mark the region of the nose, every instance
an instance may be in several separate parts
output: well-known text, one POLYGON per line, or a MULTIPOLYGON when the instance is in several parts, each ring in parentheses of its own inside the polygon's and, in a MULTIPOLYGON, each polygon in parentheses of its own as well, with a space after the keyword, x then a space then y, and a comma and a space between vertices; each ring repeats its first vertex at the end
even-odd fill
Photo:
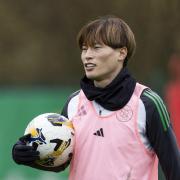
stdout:
POLYGON ((93 53, 91 48, 89 46, 85 52, 84 57, 86 60, 91 60, 93 57, 93 53))

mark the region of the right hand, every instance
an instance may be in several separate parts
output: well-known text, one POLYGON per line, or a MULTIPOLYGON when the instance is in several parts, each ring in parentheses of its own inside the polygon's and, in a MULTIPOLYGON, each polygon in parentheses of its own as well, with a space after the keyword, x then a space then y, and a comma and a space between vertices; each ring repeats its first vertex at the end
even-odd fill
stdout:
POLYGON ((35 150, 33 146, 29 146, 25 144, 29 141, 28 140, 31 136, 31 134, 26 134, 28 135, 25 135, 19 138, 19 141, 15 144, 14 145, 12 151, 12 156, 14 161, 18 164, 30 165, 34 163, 37 159, 38 161, 40 157, 39 156, 39 152, 35 150))

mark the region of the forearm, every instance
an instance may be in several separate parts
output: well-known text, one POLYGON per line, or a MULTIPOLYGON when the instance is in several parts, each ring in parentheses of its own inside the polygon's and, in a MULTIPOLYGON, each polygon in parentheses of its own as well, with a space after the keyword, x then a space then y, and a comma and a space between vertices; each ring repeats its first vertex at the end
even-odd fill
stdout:
POLYGON ((166 179, 171 180, 179 180, 180 178, 180 156, 179 149, 178 149, 175 137, 171 127, 169 127, 169 128, 165 134, 163 135, 160 133, 159 133, 155 142, 153 145, 154 150, 158 157, 160 164, 165 175, 166 179))

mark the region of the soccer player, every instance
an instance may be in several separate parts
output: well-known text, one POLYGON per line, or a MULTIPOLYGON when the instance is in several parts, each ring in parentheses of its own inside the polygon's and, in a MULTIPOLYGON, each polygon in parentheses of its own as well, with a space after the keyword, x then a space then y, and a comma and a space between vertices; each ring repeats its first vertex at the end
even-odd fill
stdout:
MULTIPOLYGON (((167 180, 180 180, 180 156, 179 151, 171 125, 168 113, 162 99, 153 91, 149 88, 137 82, 129 72, 127 66, 128 62, 134 53, 136 45, 134 35, 131 29, 122 19, 112 16, 105 16, 92 21, 83 26, 78 35, 78 43, 81 50, 81 59, 85 71, 85 75, 80 82, 81 89, 70 96, 61 114, 72 120, 75 130, 75 136, 76 140, 73 155, 70 164, 70 171, 69 180, 76 180, 158 180, 158 160, 160 163, 167 180)), ((62 171, 68 164, 68 163, 58 168, 49 168, 37 167, 34 161, 39 158, 38 152, 25 145, 25 141, 29 137, 25 136, 20 139, 13 147, 13 158, 16 163, 51 171, 62 171)))

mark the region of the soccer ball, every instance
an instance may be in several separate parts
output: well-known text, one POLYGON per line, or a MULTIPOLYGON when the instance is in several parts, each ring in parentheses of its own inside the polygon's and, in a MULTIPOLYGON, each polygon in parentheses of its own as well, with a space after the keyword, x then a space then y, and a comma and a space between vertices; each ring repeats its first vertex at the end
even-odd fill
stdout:
POLYGON ((74 131, 73 127, 72 122, 63 116, 59 114, 55 113, 46 113, 40 115, 36 117, 31 121, 30 122, 25 130, 25 135, 30 133, 31 135, 30 139, 28 140, 27 145, 33 146, 36 150, 40 152, 40 160, 37 160, 36 163, 42 166, 49 167, 54 167, 59 166, 63 164, 69 160, 69 155, 73 152, 74 142, 74 131))

